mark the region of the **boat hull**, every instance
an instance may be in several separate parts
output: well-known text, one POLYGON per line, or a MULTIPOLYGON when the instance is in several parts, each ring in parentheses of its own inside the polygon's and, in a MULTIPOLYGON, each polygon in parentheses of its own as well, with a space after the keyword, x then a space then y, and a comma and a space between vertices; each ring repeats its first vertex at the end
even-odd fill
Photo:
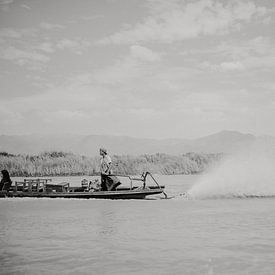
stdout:
POLYGON ((1 192, 0 197, 14 197, 25 198, 23 197, 32 198, 66 198, 89 199, 145 199, 146 196, 159 194, 163 193, 163 188, 157 189, 149 189, 135 190, 113 191, 107 191, 85 192, 48 192, 50 193, 44 192, 1 192))

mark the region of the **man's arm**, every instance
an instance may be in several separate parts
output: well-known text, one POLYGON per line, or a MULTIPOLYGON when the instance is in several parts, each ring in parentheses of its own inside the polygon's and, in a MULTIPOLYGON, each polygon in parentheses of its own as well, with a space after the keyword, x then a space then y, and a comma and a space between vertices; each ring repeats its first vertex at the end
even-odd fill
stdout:
POLYGON ((112 162, 110 157, 108 155, 107 158, 107 169, 106 174, 112 174, 112 162))

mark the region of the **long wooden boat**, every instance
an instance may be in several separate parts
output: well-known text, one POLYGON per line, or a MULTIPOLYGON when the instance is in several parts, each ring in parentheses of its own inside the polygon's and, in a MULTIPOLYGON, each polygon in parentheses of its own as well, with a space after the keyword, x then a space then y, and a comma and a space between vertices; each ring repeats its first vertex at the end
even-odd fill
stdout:
POLYGON ((51 179, 26 179, 22 182, 17 182, 8 190, 0 191, 0 197, 13 197, 44 198, 73 198, 88 199, 92 198, 97 199, 145 199, 147 196, 159 194, 163 194, 167 197, 164 191, 165 186, 159 185, 151 173, 147 172, 137 179, 129 176, 118 176, 121 177, 125 177, 129 178, 130 187, 118 187, 114 190, 110 191, 102 191, 94 188, 93 183, 86 180, 81 181, 81 186, 77 187, 70 187, 69 183, 65 182, 58 184, 51 184, 51 179), (156 185, 147 186, 147 181, 148 175, 156 185), (138 186, 132 183, 138 181, 142 184, 138 186))

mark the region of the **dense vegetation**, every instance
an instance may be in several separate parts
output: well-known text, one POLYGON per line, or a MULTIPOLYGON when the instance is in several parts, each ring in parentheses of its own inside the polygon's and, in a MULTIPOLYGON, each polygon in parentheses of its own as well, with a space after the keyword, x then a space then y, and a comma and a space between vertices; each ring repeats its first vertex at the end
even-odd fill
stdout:
MULTIPOLYGON (((99 170, 99 157, 90 157, 75 155, 71 153, 55 152, 47 152, 36 155, 14 155, 4 152, 0 152, 0 170, 6 169, 10 172, 11 176, 45 176, 96 175, 99 170)), ((138 175, 145 171, 149 171, 153 173, 170 175, 173 174, 194 174, 203 172, 212 164, 218 161, 222 158, 222 154, 205 154, 189 153, 177 156, 157 153, 159 154, 149 155, 147 154, 139 156, 118 156, 116 155, 112 156, 113 166, 113 172, 116 174, 123 174, 138 175)))

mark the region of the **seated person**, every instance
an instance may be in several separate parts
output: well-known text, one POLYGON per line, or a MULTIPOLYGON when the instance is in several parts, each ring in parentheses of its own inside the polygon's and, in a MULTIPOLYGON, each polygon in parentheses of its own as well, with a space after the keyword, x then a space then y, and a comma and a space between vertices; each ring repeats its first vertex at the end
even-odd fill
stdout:
POLYGON ((9 190, 11 186, 12 182, 10 178, 9 172, 7 170, 3 170, 1 171, 2 175, 1 176, 2 178, 0 182, 0 191, 9 191, 9 190))
POLYGON ((96 191, 100 191, 101 189, 101 185, 98 179, 95 179, 97 180, 91 181, 89 183, 89 190, 96 191))

